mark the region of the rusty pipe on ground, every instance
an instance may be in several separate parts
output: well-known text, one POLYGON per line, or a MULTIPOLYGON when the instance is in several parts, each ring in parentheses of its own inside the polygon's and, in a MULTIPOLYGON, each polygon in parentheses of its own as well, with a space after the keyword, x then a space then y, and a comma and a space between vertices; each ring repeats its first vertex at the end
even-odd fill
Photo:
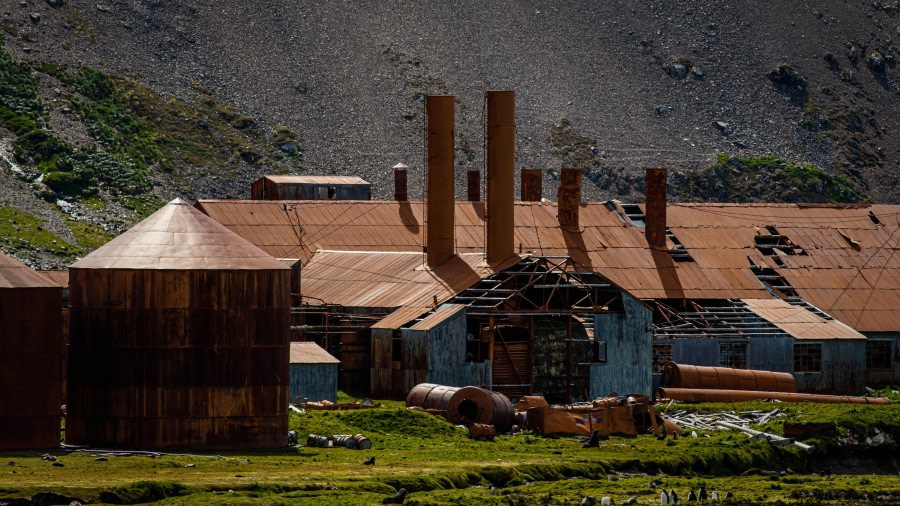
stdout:
POLYGON ((795 378, 789 373, 755 370, 700 366, 680 364, 671 361, 666 363, 663 369, 661 383, 663 387, 702 389, 744 390, 758 391, 797 392, 795 378))
POLYGON ((815 449, 813 446, 792 440, 791 438, 787 438, 773 434, 760 431, 723 421, 719 421, 715 424, 728 429, 743 432, 753 437, 759 437, 764 438, 773 446, 781 446, 791 444, 796 446, 806 453, 812 453, 815 449))
POLYGON ((890 399, 883 397, 862 397, 800 393, 735 390, 700 389, 660 387, 658 391, 657 399, 665 398, 675 400, 690 402, 742 402, 755 400, 772 399, 784 402, 842 403, 869 404, 877 404, 882 405, 891 404, 890 399))

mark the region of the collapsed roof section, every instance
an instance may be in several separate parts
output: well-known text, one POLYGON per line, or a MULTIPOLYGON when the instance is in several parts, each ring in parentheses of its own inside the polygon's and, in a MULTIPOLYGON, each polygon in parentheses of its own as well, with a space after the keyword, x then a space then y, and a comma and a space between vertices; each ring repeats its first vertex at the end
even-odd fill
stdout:
POLYGON ((802 340, 865 339, 863 335, 844 324, 826 315, 822 316, 779 299, 744 299, 740 300, 670 301, 653 301, 654 317, 653 334, 656 339, 687 338, 756 338, 789 337, 802 340))
MULTIPOLYGON (((786 204, 670 204, 667 209, 667 228, 694 261, 677 261, 666 249, 650 249, 642 227, 630 220, 619 203, 589 203, 579 205, 580 227, 574 230, 560 226, 556 202, 516 202, 515 207, 515 245, 520 255, 569 256, 639 299, 764 299, 773 296, 751 268, 766 269, 783 278, 799 297, 859 331, 894 331, 900 329, 900 255, 894 254, 900 246, 900 206, 887 205, 857 206, 786 204)), ((198 202, 197 208, 275 257, 299 258, 306 264, 318 249, 423 252, 423 203, 387 201, 339 202, 292 201, 233 201, 209 200, 198 202)), ((455 205, 455 246, 457 254, 484 253, 484 203, 458 201, 455 205)), ((669 250, 680 248, 669 238, 666 243, 669 250)))

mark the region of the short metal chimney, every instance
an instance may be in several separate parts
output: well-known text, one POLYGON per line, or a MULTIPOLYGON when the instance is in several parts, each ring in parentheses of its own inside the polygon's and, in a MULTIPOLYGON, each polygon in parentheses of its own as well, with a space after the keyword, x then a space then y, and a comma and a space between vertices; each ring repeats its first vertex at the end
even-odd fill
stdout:
POLYGON ((582 175, 580 169, 563 168, 561 171, 560 184, 558 190, 558 220, 561 227, 572 231, 579 231, 579 213, 581 201, 581 195, 582 175))
POLYGON ((426 237, 427 264, 433 268, 451 258, 454 253, 454 226, 455 210, 454 193, 455 189, 454 176, 454 96, 426 96, 427 144, 426 237))
POLYGON ((488 91, 486 95, 487 109, 486 141, 487 189, 487 237, 486 252, 487 262, 492 265, 499 263, 514 255, 514 176, 515 154, 514 150, 515 136, 515 91, 488 91))
POLYGON ((402 163, 398 163, 393 167, 394 171, 394 183, 395 189, 394 193, 396 201, 408 201, 407 176, 407 172, 408 166, 402 163))
POLYGON ((521 201, 526 202, 539 202, 542 197, 542 169, 527 169, 523 168, 521 171, 521 201))
POLYGON ((654 249, 667 250, 666 239, 666 213, 667 197, 666 193, 667 185, 667 170, 660 168, 648 168, 645 172, 645 196, 646 200, 645 207, 645 233, 649 246, 654 249))
POLYGON ((481 174, 479 170, 469 170, 467 173, 467 200, 469 201, 476 202, 481 201, 481 174))

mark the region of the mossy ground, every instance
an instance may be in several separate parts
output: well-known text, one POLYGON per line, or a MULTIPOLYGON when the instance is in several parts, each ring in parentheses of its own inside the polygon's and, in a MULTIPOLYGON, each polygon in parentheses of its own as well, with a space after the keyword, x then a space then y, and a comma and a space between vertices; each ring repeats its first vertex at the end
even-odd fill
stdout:
MULTIPOLYGON (((641 504, 659 503, 659 489, 647 485, 657 479, 665 489, 676 489, 682 498, 701 485, 734 494, 736 501, 751 502, 861 503, 884 504, 900 502, 900 483, 895 475, 832 475, 827 477, 794 473, 778 476, 738 476, 749 468, 801 470, 807 457, 789 448, 776 449, 738 433, 718 432, 673 440, 659 440, 650 435, 604 439, 598 448, 584 449, 573 437, 543 438, 530 434, 497 437, 491 443, 469 440, 465 431, 427 414, 407 411, 394 402, 384 407, 357 411, 315 411, 291 415, 289 428, 299 432, 302 443, 308 434, 365 433, 373 442, 373 450, 324 449, 303 447, 276 451, 247 451, 198 456, 109 456, 107 461, 95 461, 96 454, 56 451, 65 467, 56 467, 39 457, 43 452, 4 453, 0 459, 0 498, 29 496, 38 491, 53 491, 87 500, 158 501, 167 504, 211 503, 220 504, 377 504, 401 487, 410 491, 406 504, 578 504, 585 495, 612 497, 619 505, 632 496, 641 504), (377 459, 374 466, 362 465, 369 456, 377 459)), ((809 422, 825 419, 859 422, 898 435, 898 406, 817 406, 777 404, 793 419, 809 422)), ((745 403, 734 405, 695 405, 697 411, 771 409, 772 403, 745 403)), ((777 422, 767 428, 778 432, 777 422)))

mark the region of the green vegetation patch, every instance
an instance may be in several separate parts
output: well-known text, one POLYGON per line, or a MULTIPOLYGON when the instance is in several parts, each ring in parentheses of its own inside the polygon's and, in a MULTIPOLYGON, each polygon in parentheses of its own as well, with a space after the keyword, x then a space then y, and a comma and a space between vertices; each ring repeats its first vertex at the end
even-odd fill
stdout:
POLYGON ((44 222, 34 215, 12 207, 0 207, 0 244, 6 245, 3 249, 13 250, 20 249, 34 249, 48 251, 64 255, 70 254, 68 243, 58 236, 44 228, 44 222))
POLYGON ((807 203, 848 203, 867 202, 871 199, 852 179, 839 173, 831 174, 810 163, 799 163, 783 159, 773 155, 765 155, 754 157, 736 157, 720 152, 715 164, 695 174, 680 174, 676 177, 681 198, 725 202, 784 202, 807 203))

